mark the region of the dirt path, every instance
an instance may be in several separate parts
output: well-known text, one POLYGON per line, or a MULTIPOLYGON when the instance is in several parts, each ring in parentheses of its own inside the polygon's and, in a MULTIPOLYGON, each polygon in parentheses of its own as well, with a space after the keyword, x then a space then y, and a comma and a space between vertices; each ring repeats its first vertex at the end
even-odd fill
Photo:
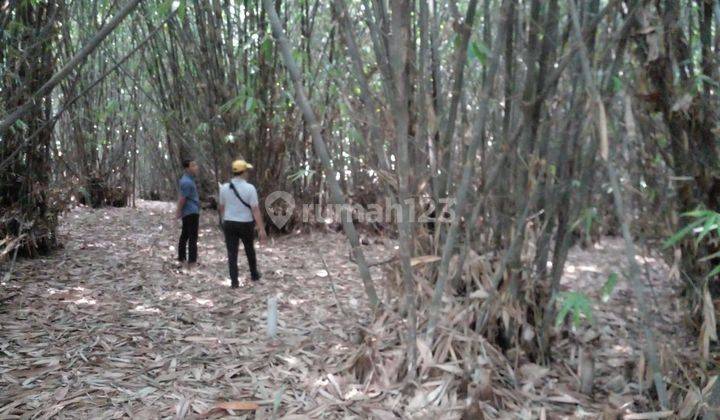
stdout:
MULTIPOLYGON (((212 215, 206 214, 202 221, 200 237, 201 266, 191 274, 175 268, 174 260, 178 225, 168 218, 173 208, 167 203, 142 202, 139 209, 76 209, 66 215, 61 231, 65 248, 47 259, 17 262, 14 278, 2 283, 0 298, 0 418, 22 415, 26 418, 180 418, 209 412, 219 401, 259 401, 260 409, 248 415, 252 418, 267 418, 277 406, 278 414, 329 417, 393 418, 403 414, 399 390, 374 391, 343 377, 347 360, 356 346, 357 320, 367 314, 362 285, 348 256, 348 246, 340 234, 291 235, 278 240, 258 252, 263 282, 231 290, 227 279, 224 246, 212 215), (278 340, 268 339, 266 332, 266 299, 277 294, 280 315, 278 340), (329 277, 318 254, 324 255, 331 272, 329 277), (337 301, 333 293, 330 278, 334 279, 337 301)), ((596 354, 598 399, 631 404, 638 398, 630 375, 614 378, 632 360, 636 359, 640 343, 635 340, 637 314, 633 309, 628 292, 621 282, 609 302, 596 304, 596 322, 600 327, 600 346, 596 354)), ((605 241, 599 249, 573 251, 566 270, 565 287, 596 296, 611 267, 618 267, 622 257, 618 241, 605 241)), ((686 339, 676 333, 678 311, 672 310, 674 291, 666 284, 667 268, 657 260, 645 260, 657 301, 656 326, 668 335, 660 338, 666 348, 686 339)), ((366 246, 370 259, 383 260, 393 251, 384 245, 366 246)), ((246 271, 244 257, 240 257, 242 272, 246 271)), ((381 279, 381 273, 374 268, 375 279, 381 279)))
MULTIPOLYGON (((621 238, 605 238, 585 250, 575 246, 569 254, 561 287, 567 291, 579 291, 589 297, 592 304, 593 320, 584 323, 577 335, 580 339, 566 340, 564 349, 566 353, 573 353, 572 348, 580 349, 578 343, 587 340, 583 347, 593 353, 595 375, 593 401, 594 409, 605 409, 609 412, 630 413, 648 405, 645 391, 652 386, 643 352, 644 344, 640 314, 636 305, 636 301, 624 276, 628 271, 624 243, 621 238), (612 273, 618 274, 617 283, 607 300, 603 300, 603 288, 612 273)), ((689 368, 693 365, 685 362, 699 357, 695 338, 690 332, 684 317, 687 311, 679 294, 680 287, 679 280, 672 275, 672 271, 657 254, 643 252, 635 258, 641 268, 641 280, 645 287, 652 324, 665 372, 672 373, 673 381, 678 378, 682 364, 689 368)), ((670 386, 671 398, 678 388, 670 386)), ((575 367, 571 360, 566 364, 575 367)), ((562 348, 562 343, 557 343, 558 347, 562 348)))
MULTIPOLYGON (((0 361, 0 417, 23 412, 33 417, 61 413, 75 418, 172 417, 207 411, 218 400, 266 400, 265 410, 270 412, 276 396, 284 411, 297 407, 314 408, 306 402, 315 396, 305 394, 315 380, 329 374, 348 352, 343 348, 352 338, 353 319, 346 319, 339 310, 318 252, 322 253, 331 269, 339 301, 349 313, 365 313, 363 290, 347 257, 347 248, 340 234, 291 236, 278 240, 259 251, 259 263, 264 277, 260 285, 246 285, 236 290, 229 289, 224 244, 210 214, 203 218, 200 235, 201 267, 191 274, 175 269, 174 260, 178 226, 167 218, 173 209, 162 203, 143 203, 140 209, 76 209, 67 215, 61 231, 66 248, 47 259, 17 262, 15 278, 2 286, 0 361), (266 337, 266 300, 276 293, 279 299, 279 340, 273 342, 266 337)), ((367 250, 379 258, 383 250, 375 245, 367 250)), ((248 270, 242 255, 240 273, 248 270)))

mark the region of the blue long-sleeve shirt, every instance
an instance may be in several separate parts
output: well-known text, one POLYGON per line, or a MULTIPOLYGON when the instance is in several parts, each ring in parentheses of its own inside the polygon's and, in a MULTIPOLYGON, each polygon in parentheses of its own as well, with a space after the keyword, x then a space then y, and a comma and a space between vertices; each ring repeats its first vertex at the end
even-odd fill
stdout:
POLYGON ((200 207, 199 196, 197 188, 193 177, 186 173, 180 178, 179 184, 180 194, 187 199, 182 209, 182 217, 192 214, 199 214, 200 207))

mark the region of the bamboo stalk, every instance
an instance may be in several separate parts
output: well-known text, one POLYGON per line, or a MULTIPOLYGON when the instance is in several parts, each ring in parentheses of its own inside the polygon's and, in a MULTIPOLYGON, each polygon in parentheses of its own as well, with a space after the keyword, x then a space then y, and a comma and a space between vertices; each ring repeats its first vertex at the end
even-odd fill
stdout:
POLYGON ((320 159, 326 173, 326 179, 330 188, 332 204, 341 204, 342 211, 341 218, 344 232, 350 243, 363 283, 372 310, 376 309, 380 303, 377 293, 374 287, 367 263, 359 241, 359 236, 345 205, 345 200, 333 167, 320 126, 307 97, 299 68, 293 57, 291 48, 282 28, 282 24, 274 7, 272 0, 263 0, 263 4, 269 19, 274 37, 280 48, 284 63, 294 85, 296 102, 301 110, 310 130, 315 152, 320 159))
POLYGON ((588 51, 582 36, 577 9, 573 0, 567 0, 570 9, 574 36, 580 47, 581 68, 589 91, 597 106, 597 115, 595 121, 599 139, 601 156, 605 162, 612 189, 616 215, 621 224, 622 235, 625 243, 626 258, 630 269, 627 278, 635 296, 640 313, 643 331, 646 341, 645 348, 661 408, 665 409, 669 406, 667 394, 661 371, 656 341, 651 326, 649 312, 647 305, 645 289, 638 277, 640 270, 635 258, 636 252, 625 210, 617 173, 613 163, 609 156, 609 150, 606 111, 598 89, 592 76, 588 51))
MULTIPOLYGON (((488 101, 484 101, 476 123, 474 136, 468 148, 463 165, 462 178, 455 197, 457 212, 451 223, 443 248, 437 283, 436 283, 430 308, 426 334, 428 341, 432 342, 435 329, 438 321, 442 299, 449 274, 449 266, 460 228, 460 220, 465 210, 476 161, 476 153, 480 143, 485 126, 485 122, 489 113, 489 106, 488 101)), ((502 18, 498 22, 499 41, 495 43, 489 68, 488 77, 482 91, 482 98, 490 97, 494 89, 494 83, 498 68, 501 49, 504 43, 504 39, 507 35, 507 19, 509 7, 511 0, 506 0, 503 6, 502 18)))

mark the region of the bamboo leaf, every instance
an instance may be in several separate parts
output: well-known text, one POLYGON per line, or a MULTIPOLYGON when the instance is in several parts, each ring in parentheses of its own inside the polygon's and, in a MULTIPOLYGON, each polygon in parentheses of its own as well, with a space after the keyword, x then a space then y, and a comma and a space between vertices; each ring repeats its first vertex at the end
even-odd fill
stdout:
POLYGON ((720 215, 713 213, 706 218, 704 224, 701 229, 697 238, 696 239, 696 245, 700 243, 710 232, 718 230, 718 220, 720 215))
POLYGON ((187 0, 181 0, 179 4, 177 13, 178 17, 181 21, 185 19, 186 13, 187 4, 187 0))
POLYGON ((720 274, 720 265, 716 265, 718 266, 715 266, 713 270, 712 270, 707 274, 706 279, 709 278, 711 278, 720 274))
POLYGON ((483 42, 479 41, 472 41, 470 44, 470 51, 473 57, 474 56, 482 65, 486 65, 487 59, 491 54, 491 52, 487 46, 483 42))
POLYGON ((698 262, 704 262, 720 257, 720 251, 718 251, 699 259, 698 262))
POLYGON ((686 236, 693 231, 693 229, 703 223, 702 219, 695 221, 684 227, 663 243, 663 248, 665 249, 675 245, 686 236))
POLYGON ((592 320, 592 309, 590 300, 584 293, 578 292, 565 292, 560 294, 561 302, 561 308, 556 318, 556 326, 560 326, 570 312, 572 315, 573 326, 578 328, 582 320, 581 315, 584 315, 588 320, 592 320))
POLYGON ((617 274, 613 272, 610 275, 608 279, 603 286, 601 290, 601 298, 603 302, 609 301, 610 296, 617 284, 617 280, 618 278, 617 274))

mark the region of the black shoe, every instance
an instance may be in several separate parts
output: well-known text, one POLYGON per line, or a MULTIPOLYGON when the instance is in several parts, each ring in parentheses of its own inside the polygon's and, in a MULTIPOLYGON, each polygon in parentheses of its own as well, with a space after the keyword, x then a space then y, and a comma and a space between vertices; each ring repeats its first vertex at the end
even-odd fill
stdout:
POLYGON ((251 277, 251 280, 254 282, 259 282, 262 276, 259 273, 255 276, 251 277))
POLYGON ((239 284, 237 283, 232 283, 231 286, 232 289, 235 289, 239 288, 239 284))

